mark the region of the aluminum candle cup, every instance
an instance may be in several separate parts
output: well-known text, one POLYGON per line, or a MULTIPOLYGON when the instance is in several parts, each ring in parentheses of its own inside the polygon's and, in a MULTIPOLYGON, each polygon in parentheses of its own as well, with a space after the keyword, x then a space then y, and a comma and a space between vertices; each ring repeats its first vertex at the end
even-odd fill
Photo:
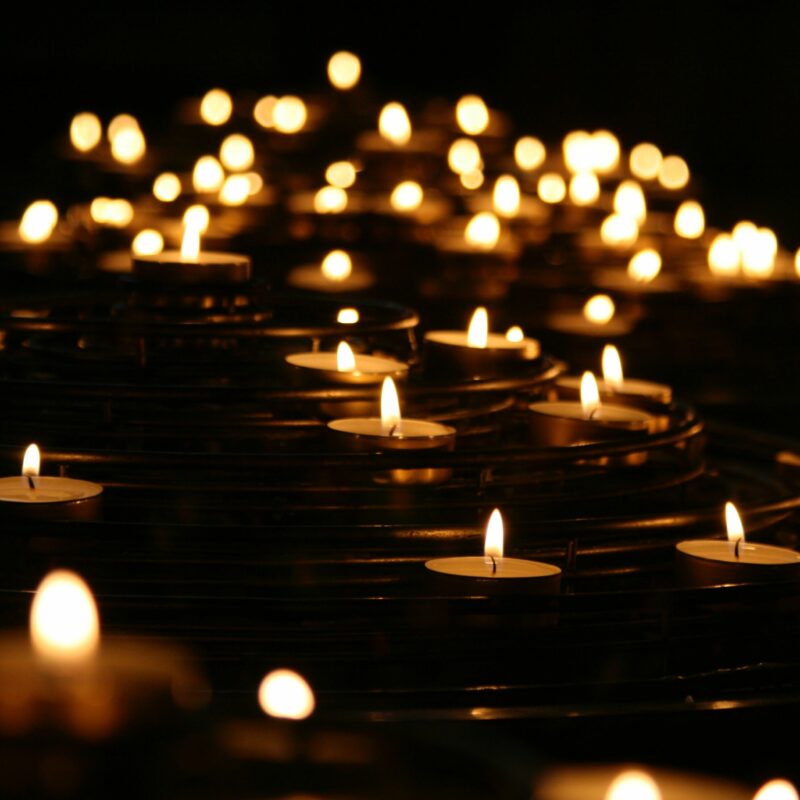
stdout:
MULTIPOLYGON (((614 385, 604 379, 597 380, 601 398, 614 404, 642 403, 669 404, 672 400, 672 388, 664 384, 649 381, 625 378, 621 385, 614 385)), ((565 376, 557 379, 554 384, 560 399, 570 399, 580 396, 580 376, 565 376)))
POLYGON ((741 542, 736 556, 736 543, 724 540, 687 540, 676 544, 676 554, 678 573, 683 583, 693 586, 709 586, 725 584, 776 581, 800 581, 800 553, 789 549, 763 543, 741 542))
POLYGON ((56 519, 91 519, 98 515, 101 504, 102 485, 76 479, 46 476, 38 476, 31 479, 35 488, 31 488, 28 478, 24 476, 14 476, 0 479, 0 507, 3 513, 29 517, 56 519))
POLYGON ((510 342, 502 334, 488 334, 485 348, 470 346, 467 342, 467 333, 463 331, 445 330, 425 333, 425 368, 434 373, 442 371, 448 374, 456 374, 471 378, 477 378, 510 372, 520 364, 538 357, 539 353, 538 347, 530 347, 535 341, 530 339, 519 342, 510 342))
POLYGON ((433 575, 435 585, 443 591, 461 594, 465 592, 480 594, 556 594, 560 593, 561 569, 551 564, 516 558, 498 557, 493 560, 485 556, 467 556, 435 559, 426 562, 425 566, 433 575))
POLYGON ((147 256, 133 256, 133 276, 139 280, 152 283, 175 284, 223 284, 247 282, 252 276, 252 263, 249 257, 241 254, 218 252, 202 252, 195 258, 184 258, 178 250, 167 250, 157 255, 147 256))
POLYGON ((550 447, 563 447, 612 440, 631 435, 643 434, 655 432, 658 426, 656 416, 641 410, 627 406, 609 405, 602 405, 589 416, 585 414, 581 403, 564 401, 546 401, 529 404, 529 425, 533 440, 538 445, 550 447))

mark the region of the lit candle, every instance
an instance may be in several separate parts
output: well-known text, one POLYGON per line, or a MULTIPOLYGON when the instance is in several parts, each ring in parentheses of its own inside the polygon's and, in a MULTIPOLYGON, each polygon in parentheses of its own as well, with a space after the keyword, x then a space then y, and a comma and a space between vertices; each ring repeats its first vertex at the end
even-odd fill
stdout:
POLYGON ((405 378, 408 371, 408 365, 393 359, 353 353, 347 342, 342 341, 335 352, 309 352, 286 355, 286 362, 302 371, 305 375, 327 383, 364 385, 381 383, 385 377, 391 377, 396 380, 405 378))
POLYGON ((544 446, 561 447, 619 438, 633 434, 644 434, 657 430, 657 421, 654 415, 632 407, 601 403, 597 382, 592 372, 585 372, 581 380, 580 402, 568 401, 546 401, 533 403, 528 406, 531 432, 536 443, 544 446))
POLYGON ((735 583, 800 580, 800 552, 767 544, 746 542, 744 528, 740 517, 734 505, 728 501, 725 507, 727 540, 690 540, 679 542, 676 546, 679 573, 684 581, 692 585, 701 586, 735 583))
POLYGON ((597 294, 588 299, 581 310, 576 312, 564 311, 559 311, 549 315, 546 320, 549 328, 562 333, 592 337, 610 337, 619 336, 629 333, 634 326, 635 319, 630 316, 624 316, 617 313, 616 305, 611 297, 606 294, 597 294))
MULTIPOLYGON (((469 588, 493 593, 499 589, 519 592, 557 594, 560 588, 561 569, 556 566, 541 562, 504 556, 504 526, 500 511, 496 508, 492 513, 486 528, 483 556, 468 556, 432 559, 426 562, 424 567, 440 576, 458 579, 470 579, 469 588)), ((446 585, 453 586, 453 581, 448 580, 446 585)))
POLYGON ((488 314, 485 308, 480 307, 475 310, 467 331, 444 330, 425 333, 425 368, 434 371, 455 372, 465 377, 478 378, 509 370, 520 363, 538 358, 540 354, 539 342, 514 335, 510 338, 503 334, 489 332, 488 314))
POLYGON ((41 516, 51 516, 61 518, 89 518, 98 512, 103 486, 90 482, 71 478, 47 476, 40 476, 41 455, 38 446, 32 443, 26 450, 24 455, 21 476, 0 478, 0 503, 5 503, 4 510, 41 516))
POLYGON ((184 220, 184 233, 180 251, 168 250, 152 255, 135 255, 133 262, 133 275, 140 280, 154 283, 189 284, 238 283, 248 281, 251 276, 251 259, 247 256, 238 254, 221 252, 202 252, 200 247, 201 231, 201 224, 192 217, 184 220))
POLYGON ((374 282, 374 276, 366 267, 354 260, 350 253, 339 248, 327 253, 319 264, 305 264, 292 269, 287 277, 287 283, 292 287, 309 291, 328 293, 349 293, 361 291, 372 286, 374 282))

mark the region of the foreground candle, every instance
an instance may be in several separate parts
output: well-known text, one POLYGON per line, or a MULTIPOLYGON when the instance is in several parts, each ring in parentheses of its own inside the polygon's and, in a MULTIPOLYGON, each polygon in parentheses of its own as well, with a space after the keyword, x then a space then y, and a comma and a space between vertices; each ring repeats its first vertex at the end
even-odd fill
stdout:
POLYGON ((53 515, 68 518, 86 518, 96 513, 99 507, 99 499, 103 489, 101 485, 81 480, 61 477, 40 476, 41 455, 37 445, 31 444, 26 450, 24 455, 21 475, 0 479, 0 503, 10 504, 4 508, 18 510, 27 509, 26 513, 53 515))
POLYGON ((789 549, 766 544, 746 542, 742 521, 734 504, 727 502, 725 508, 727 540, 690 540, 679 542, 676 546, 679 573, 684 582, 698 586, 704 586, 733 583, 800 580, 800 553, 789 549))
POLYGON ((365 385, 382 383, 384 377, 404 378, 408 371, 408 365, 393 359, 359 354, 354 354, 348 343, 341 341, 336 352, 311 352, 286 355, 286 362, 300 370, 301 374, 316 377, 328 383, 365 385))
MULTIPOLYGON (((561 569, 553 565, 524 559, 504 557, 504 528, 502 516, 498 508, 491 514, 486 530, 483 556, 471 556, 434 559, 426 562, 425 567, 434 573, 458 579, 472 579, 476 582, 470 585, 493 592, 500 583, 512 582, 514 589, 529 592, 556 594, 560 588, 561 569)), ((511 588, 507 585, 501 588, 511 588)))

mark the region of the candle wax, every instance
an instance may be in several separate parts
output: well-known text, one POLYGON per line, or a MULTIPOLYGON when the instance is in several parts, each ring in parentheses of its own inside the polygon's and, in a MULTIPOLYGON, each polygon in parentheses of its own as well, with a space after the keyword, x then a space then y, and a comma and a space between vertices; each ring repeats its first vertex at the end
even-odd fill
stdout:
POLYGON ((311 374, 316 371, 320 377, 330 382, 350 384, 365 384, 380 383, 384 377, 404 378, 409 370, 407 365, 393 359, 358 354, 354 355, 356 365, 354 370, 346 371, 338 371, 337 352, 309 352, 305 353, 291 354, 286 357, 286 362, 311 374))

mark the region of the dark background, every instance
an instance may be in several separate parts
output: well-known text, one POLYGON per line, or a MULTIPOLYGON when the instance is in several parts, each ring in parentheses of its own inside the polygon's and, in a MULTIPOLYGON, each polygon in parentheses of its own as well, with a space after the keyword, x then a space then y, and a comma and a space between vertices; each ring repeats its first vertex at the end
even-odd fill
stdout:
POLYGON ((4 77, 4 157, 3 208, 13 216, 30 198, 47 194, 45 165, 55 136, 65 131, 72 113, 85 108, 108 114, 128 110, 151 124, 172 111, 178 98, 216 86, 265 92, 301 91, 324 87, 326 58, 336 49, 349 48, 361 55, 365 77, 387 100, 478 92, 494 106, 511 111, 521 130, 554 139, 573 127, 610 127, 629 146, 645 139, 686 157, 694 172, 704 179, 703 195, 712 223, 726 227, 744 217, 775 228, 782 242, 792 249, 800 245, 800 229, 794 207, 800 191, 800 157, 798 153, 800 12, 795 4, 701 3, 633 3, 485 4, 477 11, 464 4, 336 4, 322 12, 307 4, 167 3, 132 2, 120 5, 72 2, 66 11, 49 12, 39 5, 17 8, 0 32, 0 72, 4 77))

